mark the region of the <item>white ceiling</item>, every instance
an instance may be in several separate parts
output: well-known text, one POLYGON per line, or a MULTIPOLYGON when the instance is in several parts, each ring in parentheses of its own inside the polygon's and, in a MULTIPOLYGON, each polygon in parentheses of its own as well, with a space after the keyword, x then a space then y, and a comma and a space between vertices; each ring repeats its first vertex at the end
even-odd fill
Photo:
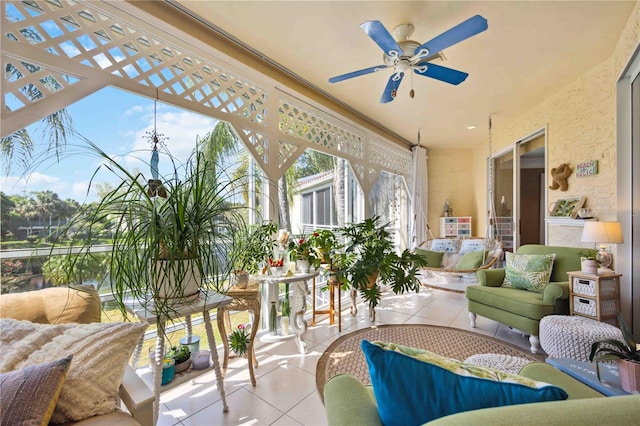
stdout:
POLYGON ((636 1, 472 1, 197 1, 175 0, 182 6, 316 86, 414 144, 420 129, 422 146, 431 147, 469 146, 487 141, 488 118, 505 123, 512 117, 549 96, 610 56, 636 1), (386 105, 378 102, 392 70, 388 69, 334 84, 327 83, 329 77, 383 63, 381 50, 358 26, 366 20, 380 20, 390 32, 399 24, 412 23, 416 29, 410 39, 423 43, 476 14, 480 14, 488 20, 488 30, 443 51, 448 61, 439 64, 469 73, 468 79, 457 87, 429 78, 413 75, 414 100, 409 97, 412 81, 411 75, 406 75, 394 100, 386 105), (477 126, 476 130, 466 130, 469 125, 477 126))

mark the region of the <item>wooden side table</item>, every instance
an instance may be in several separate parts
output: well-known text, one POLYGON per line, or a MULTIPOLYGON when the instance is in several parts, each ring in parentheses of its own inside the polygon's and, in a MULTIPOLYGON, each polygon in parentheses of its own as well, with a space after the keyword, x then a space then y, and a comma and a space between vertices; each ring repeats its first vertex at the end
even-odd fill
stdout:
POLYGON ((247 351, 248 364, 251 382, 254 387, 256 386, 256 381, 253 369, 258 367, 258 362, 255 355, 254 344, 254 340, 259 326, 261 307, 261 296, 257 284, 249 284, 244 289, 238 288, 234 284, 226 294, 234 300, 229 304, 218 308, 217 313, 217 323, 224 349, 222 368, 223 375, 225 375, 228 366, 229 354, 229 346, 227 333, 231 331, 229 311, 248 311, 252 313, 253 318, 247 351))
POLYGON ((619 285, 621 275, 614 272, 599 274, 590 274, 577 271, 575 272, 568 272, 570 283, 570 314, 583 316, 588 318, 618 326, 617 322, 616 311, 619 310, 619 285))
POLYGON ((329 291, 329 305, 328 309, 320 310, 316 309, 316 280, 313 281, 312 298, 312 325, 316 326, 316 315, 324 314, 328 314, 329 316, 330 325, 334 325, 336 313, 338 318, 338 331, 341 332, 341 314, 342 310, 341 305, 341 287, 340 283, 334 283, 330 280, 328 281, 329 291), (335 310, 335 297, 337 291, 338 303, 338 311, 335 310))

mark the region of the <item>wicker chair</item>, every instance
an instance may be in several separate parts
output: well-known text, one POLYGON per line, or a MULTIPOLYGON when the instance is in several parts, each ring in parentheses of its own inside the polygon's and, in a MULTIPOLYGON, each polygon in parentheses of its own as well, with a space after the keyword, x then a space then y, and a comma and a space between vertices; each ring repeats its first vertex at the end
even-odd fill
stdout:
POLYGON ((445 251, 445 256, 449 259, 443 259, 443 264, 439 267, 428 266, 420 268, 424 272, 434 274, 447 279, 460 279, 465 276, 474 275, 479 270, 488 269, 492 268, 503 256, 502 244, 498 239, 490 240, 483 238, 469 238, 467 239, 435 239, 427 241, 423 246, 418 248, 434 251, 445 251), (488 250, 487 256, 478 267, 471 269, 460 269, 455 266, 460 258, 465 252, 488 250), (443 250, 441 242, 446 241, 447 248, 443 250))

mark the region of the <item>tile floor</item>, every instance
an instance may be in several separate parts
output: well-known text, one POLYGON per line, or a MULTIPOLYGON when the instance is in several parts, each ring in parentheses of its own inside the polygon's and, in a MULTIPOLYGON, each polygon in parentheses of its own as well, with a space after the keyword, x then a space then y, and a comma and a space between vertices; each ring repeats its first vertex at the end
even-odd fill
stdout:
MULTIPOLYGON (((300 354, 293 339, 275 343, 256 342, 259 367, 256 371, 257 386, 253 387, 250 383, 246 359, 231 359, 224 382, 229 411, 223 414, 221 399, 215 384, 215 376, 212 370, 191 381, 162 393, 158 425, 184 425, 188 426, 227 425, 326 425, 326 418, 323 405, 315 388, 315 370, 318 359, 331 342, 341 335, 359 329, 371 326, 367 308, 361 303, 357 317, 352 317, 347 310, 343 311, 343 333, 338 332, 337 325, 329 326, 326 316, 314 326, 309 325, 304 337, 307 344, 307 355, 300 354)), ((421 292, 402 295, 384 294, 381 303, 376 312, 376 324, 429 324, 467 329, 498 338, 524 348, 529 349, 528 339, 491 320, 478 317, 476 329, 470 329, 465 296, 461 294, 422 287, 421 292)))

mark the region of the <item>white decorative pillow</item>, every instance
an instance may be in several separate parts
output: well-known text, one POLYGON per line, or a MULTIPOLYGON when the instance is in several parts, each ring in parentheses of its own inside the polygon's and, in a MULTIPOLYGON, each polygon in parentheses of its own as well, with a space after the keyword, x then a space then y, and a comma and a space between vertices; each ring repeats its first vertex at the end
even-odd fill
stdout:
POLYGON ((445 253, 443 257, 442 264, 443 269, 454 269, 459 262, 463 256, 459 253, 445 253))
POLYGON ((485 249, 485 241, 482 239, 463 239, 461 245, 460 254, 465 254, 469 252, 473 252, 482 251, 485 249))
POLYGON ((431 245, 430 250, 435 251, 451 253, 456 253, 458 250, 458 239, 434 239, 431 245))
POLYGON ((79 421, 92 416, 105 414, 115 411, 118 392, 128 360, 148 325, 144 323, 40 324, 4 318, 0 322, 0 345, 4 354, 0 359, 0 372, 23 369, 28 366, 50 362, 73 354, 73 360, 68 372, 54 412, 51 419, 51 423, 63 423, 71 421, 79 421))

